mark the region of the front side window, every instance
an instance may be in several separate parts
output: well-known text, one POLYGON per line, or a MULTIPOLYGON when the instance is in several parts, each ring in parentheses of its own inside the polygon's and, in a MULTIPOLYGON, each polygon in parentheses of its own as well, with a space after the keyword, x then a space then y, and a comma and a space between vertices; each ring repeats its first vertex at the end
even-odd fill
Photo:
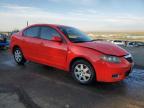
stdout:
POLYGON ((36 37, 38 37, 39 31, 39 27, 31 27, 27 29, 23 32, 24 37, 25 36, 36 37))
POLYGON ((41 27, 41 30, 40 37, 43 39, 51 40, 53 38, 51 37, 58 36, 60 37, 60 35, 55 29, 48 27, 41 27))
POLYGON ((70 41, 75 43, 84 42, 88 42, 92 41, 92 39, 84 33, 77 29, 72 27, 60 26, 59 29, 68 37, 70 41))

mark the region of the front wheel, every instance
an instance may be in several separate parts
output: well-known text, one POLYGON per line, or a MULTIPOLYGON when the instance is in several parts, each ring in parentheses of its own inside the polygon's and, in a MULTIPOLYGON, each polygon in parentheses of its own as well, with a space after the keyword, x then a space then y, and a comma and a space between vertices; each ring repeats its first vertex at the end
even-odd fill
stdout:
POLYGON ((92 83, 95 79, 95 72, 91 64, 88 62, 84 60, 79 60, 75 62, 72 64, 71 70, 72 74, 72 75, 76 81, 77 81, 82 84, 88 84, 92 83))
POLYGON ((14 58, 17 63, 17 64, 21 65, 25 65, 23 64, 27 61, 26 60, 23 55, 22 50, 21 52, 20 48, 15 48, 14 51, 14 58))

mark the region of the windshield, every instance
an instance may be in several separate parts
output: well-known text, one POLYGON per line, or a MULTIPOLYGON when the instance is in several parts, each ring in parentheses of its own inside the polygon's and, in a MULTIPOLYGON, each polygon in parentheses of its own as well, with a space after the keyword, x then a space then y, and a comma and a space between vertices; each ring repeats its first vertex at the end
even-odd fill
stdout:
POLYGON ((59 29, 68 37, 70 41, 75 43, 84 42, 88 42, 92 41, 92 39, 84 33, 79 30, 75 28, 71 27, 60 26, 59 29))

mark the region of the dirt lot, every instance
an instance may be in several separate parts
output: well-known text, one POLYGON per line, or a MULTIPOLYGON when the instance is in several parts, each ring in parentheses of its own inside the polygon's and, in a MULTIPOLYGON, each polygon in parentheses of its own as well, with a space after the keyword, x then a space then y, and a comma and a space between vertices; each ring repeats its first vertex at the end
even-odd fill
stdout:
POLYGON ((94 83, 93 85, 87 86, 80 85, 71 78, 71 75, 63 71, 59 70, 46 66, 34 63, 29 62, 24 66, 19 66, 15 63, 11 54, 7 51, 0 51, 0 108, 144 108, 144 71, 143 67, 142 67, 144 61, 142 57, 144 53, 142 49, 137 47, 134 52, 132 48, 128 48, 129 51, 133 53, 136 63, 141 66, 136 66, 133 71, 128 78, 121 82, 117 83, 110 84, 104 83, 94 83), (135 57, 137 53, 138 57, 135 57))

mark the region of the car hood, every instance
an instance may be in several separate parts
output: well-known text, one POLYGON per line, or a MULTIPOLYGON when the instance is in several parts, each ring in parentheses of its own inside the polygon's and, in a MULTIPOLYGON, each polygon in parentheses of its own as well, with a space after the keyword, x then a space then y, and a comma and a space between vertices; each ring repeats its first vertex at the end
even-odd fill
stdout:
POLYGON ((108 55, 121 56, 127 55, 129 53, 127 51, 116 45, 112 44, 108 42, 95 41, 93 42, 87 42, 81 43, 77 43, 78 46, 84 47, 96 50, 100 52, 108 55))

